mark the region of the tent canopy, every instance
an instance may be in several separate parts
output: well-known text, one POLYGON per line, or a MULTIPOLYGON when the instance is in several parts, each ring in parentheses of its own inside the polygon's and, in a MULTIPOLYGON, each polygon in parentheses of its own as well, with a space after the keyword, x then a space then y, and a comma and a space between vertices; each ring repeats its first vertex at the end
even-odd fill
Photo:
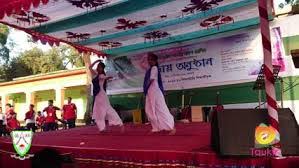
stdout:
POLYGON ((112 54, 118 54, 165 44, 184 41, 211 35, 221 32, 229 31, 259 24, 258 9, 257 0, 150 0, 145 1, 137 0, 9 0, 0 0, 0 15, 1 23, 20 29, 32 35, 34 40, 39 40, 43 43, 56 44, 63 42, 67 43, 75 47, 81 52, 92 52, 99 55, 112 54))

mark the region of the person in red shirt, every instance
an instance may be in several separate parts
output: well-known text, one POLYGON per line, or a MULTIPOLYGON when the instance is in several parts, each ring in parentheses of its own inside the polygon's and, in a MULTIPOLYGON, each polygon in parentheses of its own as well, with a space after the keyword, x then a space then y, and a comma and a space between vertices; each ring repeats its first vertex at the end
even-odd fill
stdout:
POLYGON ((8 103, 7 105, 6 103, 6 113, 5 111, 6 122, 8 122, 12 117, 12 115, 10 115, 15 113, 13 109, 13 106, 12 105, 8 103))
POLYGON ((58 125, 56 121, 58 120, 56 113, 56 110, 60 110, 61 109, 53 105, 53 100, 49 100, 48 102, 49 106, 44 109, 43 112, 46 112, 45 122, 44 127, 44 131, 55 130, 59 129, 58 128, 58 125))
POLYGON ((35 105, 31 104, 30 103, 29 110, 30 111, 26 112, 25 117, 26 128, 33 131, 34 133, 36 129, 35 122, 35 115, 34 106, 35 105))
POLYGON ((8 121, 7 122, 7 130, 10 132, 19 128, 20 128, 20 124, 18 120, 16 118, 16 114, 17 113, 13 112, 9 114, 12 116, 10 120, 8 121))
POLYGON ((36 122, 37 128, 41 128, 39 129, 44 130, 45 117, 41 114, 41 111, 38 111, 37 113, 36 122))
POLYGON ((75 127, 75 123, 77 116, 77 108, 75 104, 71 102, 72 100, 72 98, 70 97, 68 97, 68 104, 65 104, 62 109, 62 117, 63 119, 66 123, 68 127, 69 128, 73 128, 75 127))

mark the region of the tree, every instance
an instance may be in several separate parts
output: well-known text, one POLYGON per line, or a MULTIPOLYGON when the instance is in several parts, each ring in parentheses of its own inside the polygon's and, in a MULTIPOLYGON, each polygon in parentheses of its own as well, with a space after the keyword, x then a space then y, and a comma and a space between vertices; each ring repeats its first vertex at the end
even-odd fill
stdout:
POLYGON ((41 65, 42 57, 44 54, 44 52, 40 49, 36 47, 29 50, 27 50, 20 54, 18 58, 20 59, 23 64, 24 64, 31 70, 32 74, 37 74, 41 73, 41 65))
POLYGON ((84 66, 84 62, 82 57, 80 53, 74 48, 70 46, 64 45, 63 45, 59 47, 60 51, 60 53, 61 53, 64 60, 64 65, 65 67, 70 66, 72 68, 77 67, 75 68, 82 67, 84 66))
MULTIPOLYGON (((25 76, 51 72, 60 70, 64 70, 68 68, 75 68, 84 66, 84 62, 81 56, 77 51, 77 50, 70 46, 62 45, 58 47, 54 47, 47 51, 44 51, 39 48, 35 47, 20 53, 20 55, 14 58, 10 59, 9 54, 9 49, 5 46, 10 45, 15 45, 12 43, 7 44, 7 40, 9 33, 9 28, 6 26, 0 24, 0 80, 9 81, 13 79, 13 78, 25 76)), ((31 37, 28 37, 28 42, 32 43, 31 37)))
POLYGON ((80 54, 73 48, 69 46, 63 45, 58 47, 54 47, 48 51, 44 52, 40 49, 36 47, 21 53, 19 57, 22 63, 24 64, 31 70, 32 74, 46 73, 60 70, 64 70, 68 68, 66 67, 70 64, 71 68, 76 67, 80 67, 84 66, 84 63, 82 58, 80 54))
POLYGON ((7 42, 7 40, 9 32, 9 28, 6 26, 2 24, 0 24, 0 60, 1 58, 0 62, 1 64, 6 63, 9 61, 9 50, 5 45, 7 42))
POLYGON ((46 73, 55 71, 59 70, 63 70, 65 69, 63 65, 63 59, 60 53, 58 48, 55 47, 46 52, 44 52, 40 49, 36 47, 29 50, 27 50, 20 54, 19 58, 23 64, 27 66, 27 67, 32 73, 33 74, 46 73))

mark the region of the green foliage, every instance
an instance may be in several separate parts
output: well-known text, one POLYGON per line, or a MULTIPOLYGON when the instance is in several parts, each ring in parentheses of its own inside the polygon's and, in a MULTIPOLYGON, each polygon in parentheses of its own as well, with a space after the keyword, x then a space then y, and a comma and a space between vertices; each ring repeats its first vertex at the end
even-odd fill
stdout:
POLYGON ((69 46, 63 45, 58 48, 59 49, 64 61, 64 65, 65 67, 70 66, 71 68, 78 67, 76 68, 81 67, 85 66, 84 65, 84 62, 82 57, 80 53, 74 48, 69 46))
MULTIPOLYGON (((51 72, 60 70, 64 70, 70 68, 75 68, 84 66, 84 62, 81 56, 77 51, 77 50, 69 46, 63 45, 58 47, 54 47, 47 51, 44 51, 36 47, 25 51, 21 53, 18 57, 14 58, 10 58, 9 54, 10 52, 8 48, 6 47, 7 45, 11 46, 15 45, 13 41, 8 44, 7 39, 9 35, 9 28, 5 25, 0 24, 0 81, 9 81, 17 77, 21 77, 25 76, 51 72)), ((33 43, 32 39, 28 35, 28 42, 33 43)))
POLYGON ((2 24, 0 24, 0 43, 1 45, 5 45, 7 41, 7 39, 9 32, 9 28, 6 26, 2 24))
POLYGON ((49 50, 45 52, 40 49, 36 47, 29 50, 23 52, 16 58, 10 60, 8 64, 3 64, 0 68, 0 78, 6 81, 12 80, 13 78, 44 73, 52 72, 60 70, 66 70, 68 64, 71 68, 84 66, 83 60, 78 52, 74 49, 68 46, 61 46, 59 47, 54 47, 49 50))
POLYGON ((9 60, 9 50, 5 45, 7 42, 7 40, 9 32, 9 28, 6 26, 2 24, 0 24, 0 63, 7 63, 9 60))
POLYGON ((31 70, 32 74, 46 73, 60 70, 64 70, 67 69, 67 65, 70 64, 71 68, 84 66, 84 64, 80 54, 74 49, 68 46, 63 45, 59 47, 54 47, 46 52, 44 52, 40 49, 38 48, 34 48, 30 50, 28 50, 22 53, 19 57, 26 66, 31 70))
POLYGON ((14 78, 30 75, 32 74, 31 70, 24 64, 20 58, 14 58, 9 62, 11 63, 3 65, 1 69, 2 69, 2 74, 1 78, 6 81, 10 81, 14 78))

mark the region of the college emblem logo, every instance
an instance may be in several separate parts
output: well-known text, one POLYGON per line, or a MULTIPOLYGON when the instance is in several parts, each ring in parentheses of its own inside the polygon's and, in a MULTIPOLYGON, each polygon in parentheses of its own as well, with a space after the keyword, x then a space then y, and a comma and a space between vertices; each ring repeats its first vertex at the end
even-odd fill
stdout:
POLYGON ((17 131, 12 131, 11 135, 13 144, 13 146, 15 150, 18 155, 14 154, 15 155, 11 155, 11 157, 22 160, 29 159, 27 158, 33 157, 33 155, 27 154, 30 149, 32 141, 33 136, 33 132, 31 131, 23 131, 19 130, 17 131))

